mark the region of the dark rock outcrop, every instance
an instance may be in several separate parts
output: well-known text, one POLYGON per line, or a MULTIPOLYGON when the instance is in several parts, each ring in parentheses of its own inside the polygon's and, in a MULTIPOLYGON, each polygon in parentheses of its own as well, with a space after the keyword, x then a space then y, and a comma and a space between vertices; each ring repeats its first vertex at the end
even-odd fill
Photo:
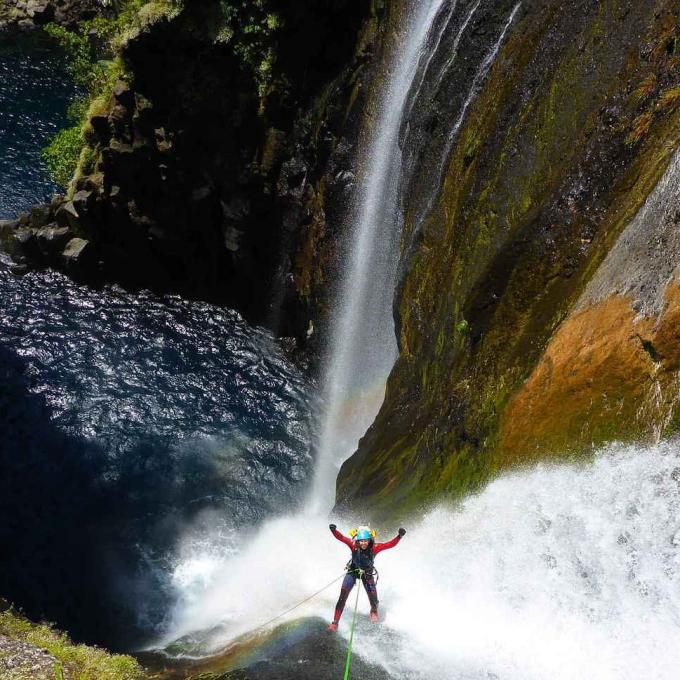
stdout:
MULTIPOLYGON (((121 50, 129 79, 116 83, 109 99, 91 116, 85 132, 93 158, 88 173, 77 178, 70 201, 61 200, 32 225, 34 229, 54 221, 90 242, 95 266, 88 269, 90 282, 115 281, 131 288, 145 287, 214 300, 239 309, 247 318, 305 342, 325 310, 336 241, 352 179, 353 149, 357 137, 368 61, 376 40, 376 8, 364 1, 286 3, 268 0, 263 9, 277 15, 280 26, 271 39, 272 73, 266 86, 232 41, 220 34, 228 29, 218 0, 186 4, 182 11, 158 18, 129 39, 121 50)), ((17 248, 29 262, 63 268, 67 259, 47 256, 20 235, 17 248)))
MULTIPOLYGON (((168 658, 142 655, 144 663, 152 668, 158 663, 165 671, 153 676, 163 680, 186 678, 193 680, 332 680, 343 675, 347 652, 347 643, 343 637, 327 632, 327 623, 317 618, 296 620, 279 626, 272 631, 238 641, 223 653, 199 662, 178 662, 175 670, 168 670, 168 658)), ((363 659, 355 652, 351 664, 352 676, 366 680, 388 680, 389 674, 381 667, 363 659)), ((368 635, 375 632, 371 624, 359 623, 357 634, 368 635)))
POLYGON ((27 32, 31 31, 53 21, 68 28, 76 28, 82 21, 112 12, 112 5, 101 0, 4 0, 0 5, 0 37, 4 33, 27 32))

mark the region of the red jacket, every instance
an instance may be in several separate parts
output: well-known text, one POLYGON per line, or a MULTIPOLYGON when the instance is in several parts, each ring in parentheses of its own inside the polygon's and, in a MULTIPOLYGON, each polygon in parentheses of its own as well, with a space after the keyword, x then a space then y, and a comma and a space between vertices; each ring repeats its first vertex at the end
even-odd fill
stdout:
MULTIPOLYGON (((389 541, 382 543, 373 543, 372 549, 372 553, 375 557, 379 552, 395 547, 401 539, 401 536, 397 534, 394 538, 389 541)), ((336 529, 331 531, 336 539, 342 542, 350 548, 353 552, 358 549, 357 541, 345 536, 336 529)))

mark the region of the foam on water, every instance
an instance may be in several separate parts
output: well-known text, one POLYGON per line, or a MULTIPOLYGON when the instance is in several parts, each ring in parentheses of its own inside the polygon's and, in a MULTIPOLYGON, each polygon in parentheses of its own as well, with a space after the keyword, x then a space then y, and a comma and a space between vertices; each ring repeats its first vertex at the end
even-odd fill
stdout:
POLYGON ((357 640, 359 652, 378 658, 398 677, 439 678, 603 679, 675 678, 680 660, 680 486, 680 445, 668 443, 652 447, 613 447, 601 453, 592 465, 541 467, 499 479, 455 511, 443 507, 431 513, 386 562, 382 597, 387 607, 386 626, 400 634, 396 646, 383 646, 381 636, 357 640))
MULTIPOLYGON (((395 549, 381 554, 376 563, 381 575, 379 586, 383 624, 379 627, 362 627, 354 641, 358 654, 384 665, 395 678, 531 680, 627 680, 676 678, 680 655, 680 445, 673 442, 648 447, 614 446, 602 451, 591 464, 542 466, 500 478, 456 508, 443 506, 427 514, 395 549)), ((218 648, 301 600, 340 574, 348 549, 330 536, 324 520, 290 517, 270 522, 240 554, 215 560, 207 578, 197 554, 191 601, 178 611, 170 639, 202 629, 201 653, 218 648)), ((338 591, 336 584, 288 618, 316 615, 329 619, 338 591)), ((365 618, 369 606, 362 592, 359 609, 365 618)), ((341 622, 341 633, 349 634, 349 615, 341 622)))

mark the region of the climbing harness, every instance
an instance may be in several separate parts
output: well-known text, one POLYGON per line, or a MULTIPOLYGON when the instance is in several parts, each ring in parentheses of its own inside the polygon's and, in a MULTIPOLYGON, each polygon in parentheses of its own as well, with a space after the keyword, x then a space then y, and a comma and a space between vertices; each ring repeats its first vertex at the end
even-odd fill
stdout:
MULTIPOLYGON (((357 616, 359 593, 360 590, 357 586, 357 592, 356 596, 349 641, 343 680, 348 680, 349 676, 351 660, 353 639, 357 616)), ((359 572, 360 580, 364 572, 361 570, 355 570, 359 572)))
POLYGON ((315 597, 328 588, 336 583, 345 576, 345 572, 344 572, 328 584, 316 592, 290 608, 253 629, 250 630, 250 634, 256 632, 266 627, 275 621, 283 617, 315 597))
POLYGON ((374 565, 371 570, 352 569, 353 560, 351 558, 347 563, 345 568, 347 572, 356 576, 360 579, 359 572, 361 572, 361 575, 366 574, 369 576, 373 576, 376 584, 378 583, 379 579, 379 573, 376 567, 374 565))

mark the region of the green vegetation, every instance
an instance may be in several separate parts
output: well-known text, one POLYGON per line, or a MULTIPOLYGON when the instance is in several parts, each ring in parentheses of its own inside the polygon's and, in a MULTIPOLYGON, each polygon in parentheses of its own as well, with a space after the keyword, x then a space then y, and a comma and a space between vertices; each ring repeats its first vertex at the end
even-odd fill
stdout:
MULTIPOLYGON (((117 80, 130 78, 120 53, 130 39, 156 22, 174 18, 183 8, 183 0, 122 0, 116 4, 117 11, 114 16, 96 18, 82 23, 75 32, 55 24, 48 24, 44 29, 46 35, 66 52, 69 60, 68 68, 79 89, 78 99, 71 108, 68 128, 58 132, 49 141, 43 153, 48 169, 54 180, 66 188, 75 177, 86 173, 85 161, 92 163, 93 155, 88 145, 94 143, 88 133, 87 121, 93 114, 106 115, 110 109, 112 88, 117 80)), ((270 11, 266 0, 221 0, 215 4, 216 14, 194 28, 200 32, 207 31, 210 38, 228 44, 257 83, 259 94, 262 99, 272 81, 275 62, 276 36, 282 25, 281 16, 270 11)))
POLYGON ((468 334, 470 330, 469 324, 467 320, 463 319, 457 323, 455 327, 457 333, 462 334, 468 334))
MULTIPOLYGON (((15 611, 11 609, 0 613, 0 634, 16 640, 20 640, 49 651, 58 661, 55 671, 55 678, 76 678, 80 680, 138 680, 146 676, 139 663, 131 657, 122 655, 112 655, 101 649, 71 642, 67 635, 56 630, 48 624, 34 624, 21 616, 15 611)), ((14 672, 12 680, 29 680, 30 676, 14 672)))
POLYGON ((264 0, 219 0, 224 23, 217 37, 222 42, 232 42, 234 53, 252 70, 258 85, 260 96, 264 96, 266 90, 272 79, 273 68, 275 61, 274 40, 276 32, 282 27, 282 21, 279 15, 269 11, 264 0))
POLYGON ((123 62, 117 54, 121 47, 132 35, 159 20, 175 16, 181 9, 181 0, 123 0, 119 5, 116 15, 112 17, 99 17, 81 24, 76 33, 54 23, 44 26, 45 34, 66 52, 69 61, 68 69, 79 89, 79 94, 69 110, 69 119, 71 126, 56 133, 43 150, 43 155, 49 171, 54 180, 66 188, 78 171, 87 171, 81 164, 92 160, 92 153, 87 151, 87 139, 83 129, 94 109, 105 110, 115 81, 126 76, 123 62))
POLYGON ((75 172, 84 142, 81 123, 77 122, 74 126, 58 131, 51 139, 49 143, 43 150, 43 157, 52 178, 62 186, 67 187, 75 172))

